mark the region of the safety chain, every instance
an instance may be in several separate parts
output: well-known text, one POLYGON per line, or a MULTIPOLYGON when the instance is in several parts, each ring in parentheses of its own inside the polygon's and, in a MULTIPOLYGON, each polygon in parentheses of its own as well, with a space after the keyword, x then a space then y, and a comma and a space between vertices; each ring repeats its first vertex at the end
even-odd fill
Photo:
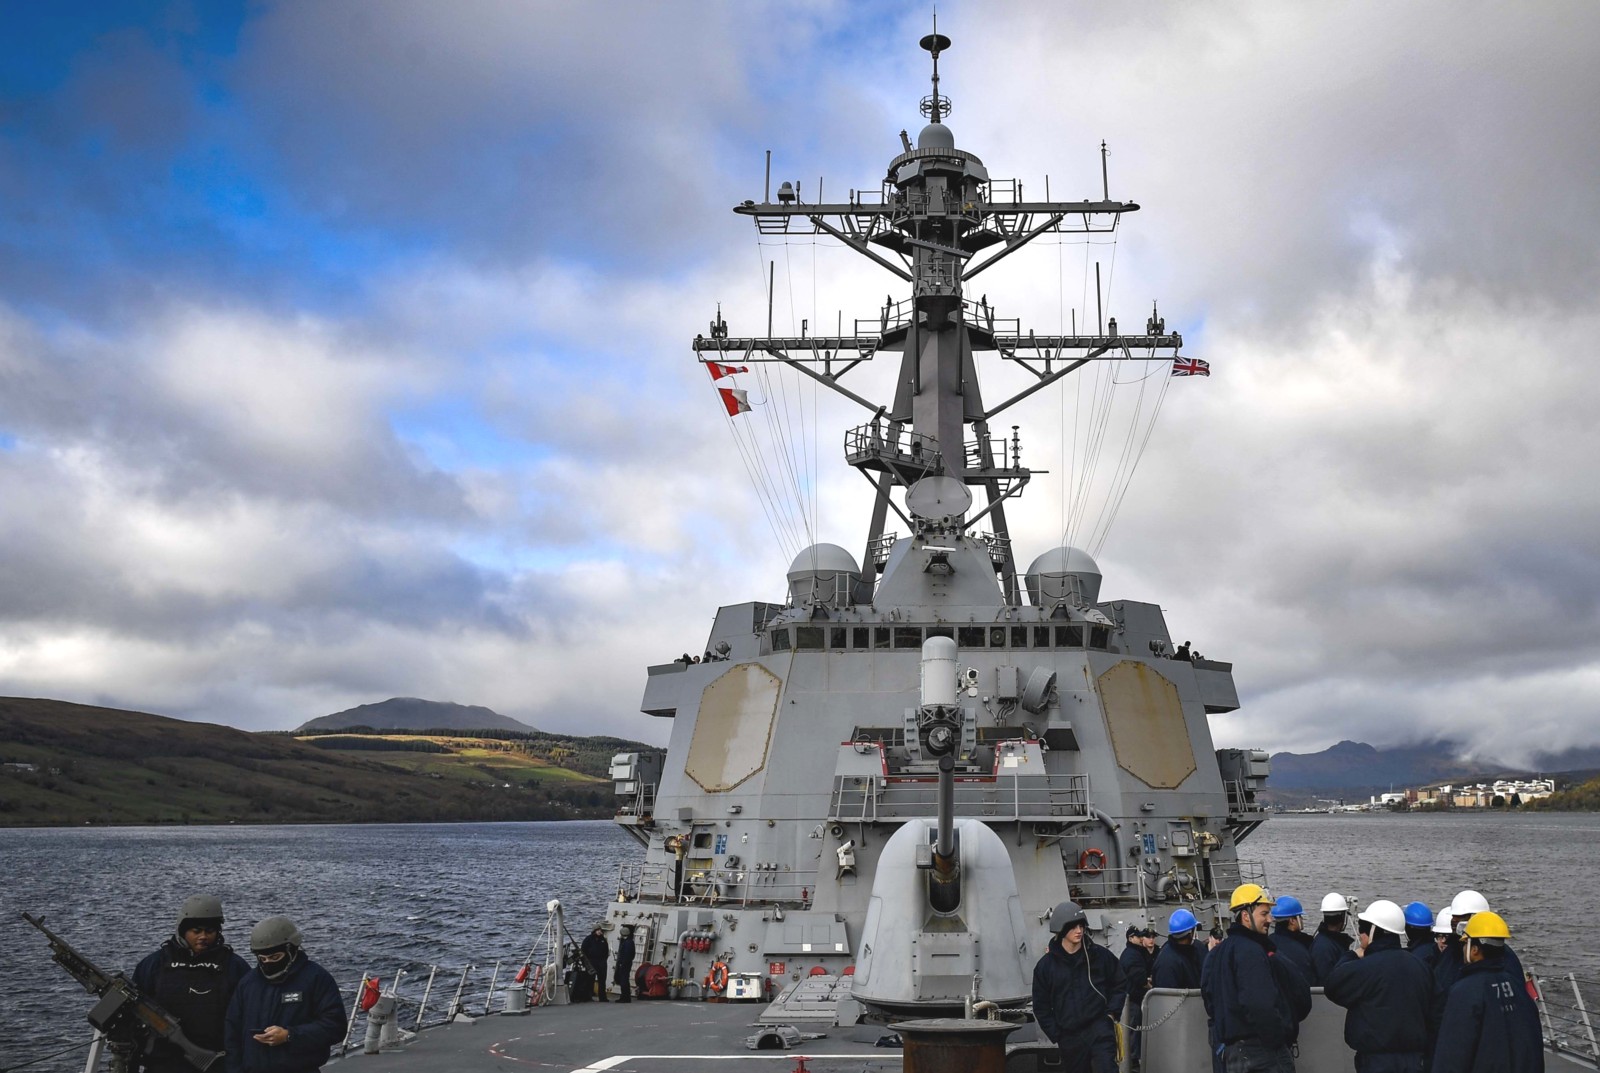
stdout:
POLYGON ((1153 1030, 1159 1027, 1174 1016, 1190 995, 1186 993, 1179 996, 1178 1000, 1169 1011, 1158 1020, 1151 1023, 1134 1026, 1125 1024, 1121 1026, 1126 1030, 1140 1032, 1145 1032, 1153 1030))

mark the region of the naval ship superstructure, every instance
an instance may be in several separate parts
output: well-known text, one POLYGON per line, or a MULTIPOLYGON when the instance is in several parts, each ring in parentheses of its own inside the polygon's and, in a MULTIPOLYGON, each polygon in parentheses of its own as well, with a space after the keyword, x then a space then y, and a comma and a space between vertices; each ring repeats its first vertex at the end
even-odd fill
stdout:
POLYGON ((935 32, 921 41, 933 60, 932 93, 920 102, 926 122, 913 144, 905 131, 879 190, 853 191, 844 203, 805 203, 786 181, 773 199, 735 206, 765 236, 830 236, 895 275, 906 294, 841 336, 735 337, 719 313, 693 347, 703 363, 784 363, 862 406, 864 421, 844 434, 845 461, 871 481, 876 495, 860 556, 825 542, 803 550, 787 573, 787 601, 739 603, 719 609, 701 660, 651 666, 641 710, 674 721, 665 754, 625 754, 613 762, 622 825, 644 845, 643 862, 623 877, 605 926, 634 928, 640 958, 669 975, 674 994, 772 995, 809 976, 851 977, 849 994, 868 1016, 1025 1004, 1052 907, 1069 896, 1086 906, 1097 939, 1120 938, 1126 925, 1160 924, 1180 904, 1213 921, 1215 902, 1253 871, 1237 847, 1266 816, 1254 797, 1268 771, 1264 752, 1214 749, 1206 717, 1239 707, 1230 665, 1176 649, 1158 604, 1104 596, 1097 563, 1080 547, 1045 548, 1021 571, 1006 512, 1030 482, 1018 432, 995 424, 1008 407, 1096 361, 1178 359, 1183 339, 1152 314, 1142 335, 1119 332, 1114 318, 1091 334, 1039 335, 970 293, 973 278, 1041 236, 1111 232, 1138 204, 1116 200, 1027 201, 1017 183, 992 179, 978 155, 958 147, 939 88, 938 56, 951 42, 935 32), (846 375, 866 361, 898 362, 895 397, 881 403, 854 392, 846 375), (1009 398, 990 400, 980 387, 979 358, 1011 362, 1034 380, 1009 398))

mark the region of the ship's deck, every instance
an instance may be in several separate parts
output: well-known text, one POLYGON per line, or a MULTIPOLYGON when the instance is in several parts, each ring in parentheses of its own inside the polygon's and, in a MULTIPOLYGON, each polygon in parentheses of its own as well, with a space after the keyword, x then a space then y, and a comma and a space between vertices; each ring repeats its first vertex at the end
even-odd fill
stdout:
POLYGON ((735 1073, 738 1069, 788 1073, 802 1054, 811 1073, 900 1073, 901 1051, 848 1039, 842 1029, 799 1026, 802 1031, 825 1031, 827 1037, 806 1041, 791 1050, 752 1051, 745 1040, 762 1029, 755 1023, 765 1004, 726 1004, 674 1001, 637 1001, 626 1004, 614 1002, 541 1007, 525 1015, 493 1015, 468 1023, 453 1023, 426 1030, 397 1052, 363 1056, 358 1038, 345 1062, 353 1063, 364 1073, 413 1073, 530 1070, 659 1073, 735 1073))
MULTIPOLYGON (((508 1073, 514 1069, 558 1071, 562 1073, 728 1073, 792 1073, 803 1055, 808 1073, 902 1073, 902 1051, 873 1045, 889 1029, 862 1027, 849 1028, 797 1025, 802 1032, 825 1032, 824 1038, 807 1040, 787 1050, 752 1051, 745 1041, 766 1027, 756 1023, 766 1005, 680 1001, 637 1001, 627 1004, 614 1002, 541 1007, 525 1015, 496 1015, 429 1028, 399 1050, 372 1056, 363 1055, 359 1036, 345 1060, 364 1073, 508 1073)), ((1299 1068, 1317 1073, 1346 1073, 1354 1067, 1351 1055, 1337 1036, 1343 1013, 1302 1037, 1299 1068)), ((1033 1073, 1052 1068, 1053 1047, 1028 1042, 1037 1032, 1030 1024, 1012 1034, 1006 1073, 1033 1073)), ((1203 1048, 1181 1058, 1171 1053, 1156 1061, 1161 1073, 1209 1073, 1210 1065, 1203 1048)), ((1554 1073, 1592 1073, 1595 1066, 1569 1056, 1546 1052, 1546 1067, 1554 1073)))

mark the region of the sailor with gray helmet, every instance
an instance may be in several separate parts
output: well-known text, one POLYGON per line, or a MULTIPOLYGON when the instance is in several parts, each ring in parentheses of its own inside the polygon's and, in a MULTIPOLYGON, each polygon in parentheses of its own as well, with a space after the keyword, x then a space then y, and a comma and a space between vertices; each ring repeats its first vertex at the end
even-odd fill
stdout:
POLYGON ((332 1048, 346 1037, 348 1022, 339 989, 329 973, 303 953, 303 937, 288 917, 274 915, 259 922, 252 931, 250 945, 258 966, 241 981, 228 1010, 225 1035, 226 1073, 312 1073, 328 1061, 332 1048))
POLYGON ((1377 899, 1359 913, 1359 953, 1348 956, 1333 968, 1323 985, 1327 999, 1346 1009, 1344 1040, 1354 1051, 1357 1073, 1419 1073, 1423 1070, 1432 982, 1430 972, 1400 945, 1407 926, 1404 910, 1392 900, 1377 899))
POLYGON ((1113 1073, 1117 1065, 1115 1023, 1123 1008, 1126 990, 1117 958, 1108 950, 1093 943, 1087 932, 1087 913, 1074 901, 1063 901, 1052 912, 1049 925, 1052 936, 1045 953, 1035 965, 1032 987, 1033 1009, 1038 1025, 1048 1039, 1057 1044, 1065 1073, 1113 1073))
MULTIPOLYGON (((188 897, 180 910, 174 933, 136 967, 131 978, 136 987, 177 1019, 186 1037, 196 1046, 216 1052, 223 1049, 225 1015, 237 986, 250 970, 250 966, 225 943, 222 933, 224 915, 221 900, 208 894, 188 897)), ((141 1061, 144 1073, 192 1073, 193 1067, 175 1045, 157 1038, 141 1061)))

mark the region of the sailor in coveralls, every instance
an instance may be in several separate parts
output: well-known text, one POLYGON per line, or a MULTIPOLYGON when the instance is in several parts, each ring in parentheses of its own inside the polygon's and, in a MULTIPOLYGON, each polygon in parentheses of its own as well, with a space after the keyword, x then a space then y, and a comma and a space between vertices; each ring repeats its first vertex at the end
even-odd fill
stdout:
POLYGON ((1065 1073, 1114 1073, 1117 1065, 1115 1025, 1123 1009, 1126 990, 1117 958, 1106 949, 1095 945, 1088 939, 1085 912, 1075 903, 1067 900, 1056 907, 1049 922, 1054 936, 1035 968, 1032 988, 1034 1016, 1045 1035, 1058 1045, 1065 1073))

